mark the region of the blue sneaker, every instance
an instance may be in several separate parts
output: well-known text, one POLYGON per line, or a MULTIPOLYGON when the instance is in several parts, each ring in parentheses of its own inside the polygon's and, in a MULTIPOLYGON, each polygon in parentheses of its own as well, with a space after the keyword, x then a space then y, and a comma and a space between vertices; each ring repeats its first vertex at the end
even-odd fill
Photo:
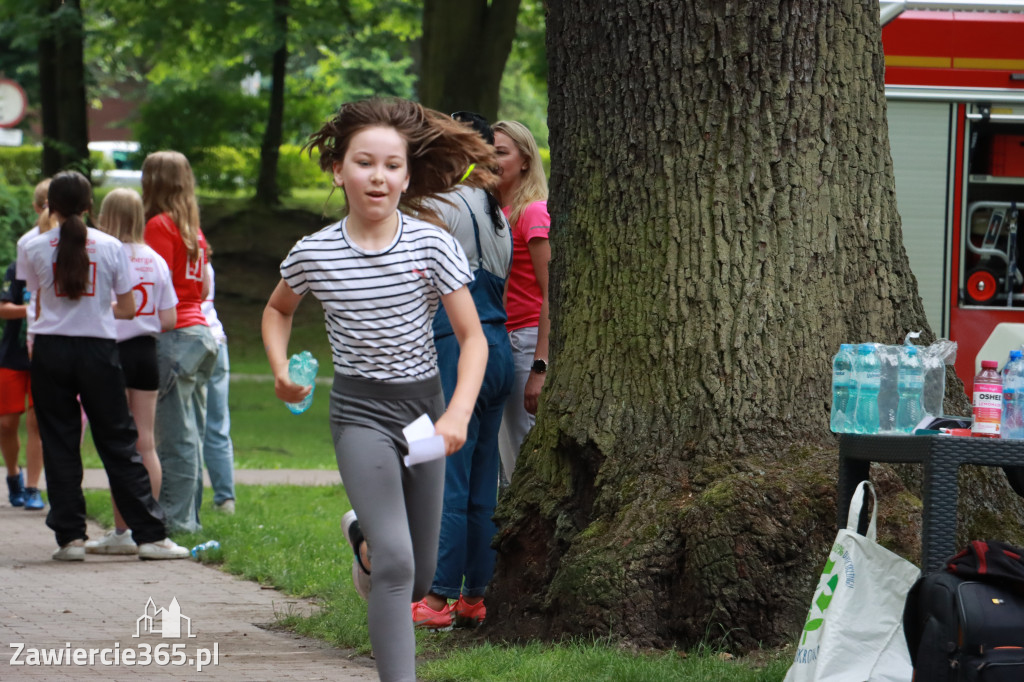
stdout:
POLYGON ((38 488, 26 487, 25 490, 25 497, 24 508, 27 510, 41 510, 45 508, 45 503, 38 488))
POLYGON ((15 507, 20 507, 25 504, 26 494, 24 484, 24 471, 19 471, 18 475, 6 477, 7 483, 9 490, 9 500, 11 505, 15 507))

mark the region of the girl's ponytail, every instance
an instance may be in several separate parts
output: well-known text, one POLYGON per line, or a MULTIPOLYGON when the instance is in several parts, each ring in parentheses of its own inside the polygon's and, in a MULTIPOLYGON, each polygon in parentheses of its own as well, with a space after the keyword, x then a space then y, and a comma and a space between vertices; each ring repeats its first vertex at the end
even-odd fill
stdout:
POLYGON ((79 215, 73 215, 66 218, 60 227, 60 237, 56 252, 55 280, 57 293, 65 295, 72 300, 77 300, 86 290, 89 272, 89 258, 86 249, 87 228, 79 215))
POLYGON ((48 192, 48 204, 50 211, 63 219, 60 228, 60 237, 55 256, 55 288, 57 294, 76 300, 86 292, 89 279, 90 262, 86 248, 87 229, 81 215, 91 208, 91 184, 83 175, 74 171, 64 171, 53 177, 48 192))

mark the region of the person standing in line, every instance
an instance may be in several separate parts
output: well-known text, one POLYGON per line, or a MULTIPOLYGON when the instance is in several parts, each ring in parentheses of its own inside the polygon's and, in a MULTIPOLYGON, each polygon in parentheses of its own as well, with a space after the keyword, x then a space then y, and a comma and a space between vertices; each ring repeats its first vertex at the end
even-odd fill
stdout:
MULTIPOLYGON (((17 275, 17 262, 7 269, 0 298, 0 319, 5 320, 3 335, 0 341, 0 448, 6 467, 10 504, 29 510, 40 510, 46 507, 38 487, 43 467, 42 447, 31 394, 28 343, 28 314, 31 298, 23 279, 17 275), (19 425, 21 413, 26 414, 25 472, 18 467, 20 444, 19 425)), ((47 207, 47 196, 50 179, 45 179, 34 187, 33 208, 37 216, 37 224, 18 240, 19 247, 30 238, 51 227, 51 221, 47 207)))
POLYGON ((513 242, 513 263, 506 290, 507 326, 515 364, 515 382, 504 411, 500 440, 503 486, 510 482, 522 443, 534 423, 539 399, 548 367, 548 339, 550 327, 548 288, 548 265, 551 254, 549 240, 550 217, 547 208, 548 186, 537 144, 529 130, 516 121, 499 121, 493 125, 499 168, 498 197, 512 226, 513 242))
MULTIPOLYGON (((162 473, 154 442, 154 426, 159 378, 157 364, 156 335, 175 327, 177 300, 166 262, 144 242, 145 219, 141 197, 134 189, 119 188, 111 191, 102 201, 98 224, 102 231, 120 240, 128 260, 135 304, 135 317, 130 320, 115 320, 118 352, 124 376, 127 400, 138 434, 137 448, 149 475, 153 497, 159 501, 162 473)), ((86 541, 86 553, 124 555, 137 554, 138 548, 115 500, 113 504, 114 528, 100 539, 86 541)))
MULTIPOLYGON (((473 627, 485 621, 484 593, 493 575, 496 551, 490 545, 498 530, 492 519, 496 504, 499 467, 498 434, 505 402, 512 389, 514 370, 511 347, 506 331, 503 293, 511 262, 512 243, 509 225, 496 198, 485 189, 461 185, 431 202, 466 254, 475 278, 468 286, 488 342, 488 364, 469 426, 466 444, 446 460, 444 497, 437 568, 429 594, 411 606, 414 626, 432 629, 446 629, 452 625, 473 627)), ((456 384, 460 350, 444 310, 439 310, 432 323, 439 370, 446 400, 450 400, 456 384)), ((457 111, 451 118, 472 126, 489 145, 493 145, 493 134, 487 120, 478 114, 457 111)))
POLYGON ((345 192, 348 217, 298 241, 281 265, 282 276, 265 309, 261 328, 278 399, 299 403, 311 390, 289 380, 287 348, 294 314, 304 295, 311 292, 324 307, 335 373, 330 399, 331 426, 339 470, 353 509, 344 516, 341 525, 354 552, 353 573, 356 590, 368 600, 369 635, 382 681, 415 681, 415 637, 409 607, 429 590, 436 566, 445 469, 443 458, 407 467, 402 458, 407 448, 402 428, 427 413, 449 456, 462 446, 487 363, 487 344, 467 284, 473 279, 467 261, 456 240, 439 226, 411 216, 417 215, 440 221, 423 201, 456 185, 470 166, 477 166, 466 182, 478 185, 492 182, 493 152, 475 132, 443 115, 406 100, 376 98, 346 104, 309 140, 308 147, 319 152, 319 164, 345 192), (438 372, 431 325, 438 304, 444 306, 461 349, 457 385, 446 408, 438 372))
POLYGON ((136 311, 127 259, 119 241, 84 224, 82 215, 92 207, 92 189, 88 179, 73 170, 54 175, 48 193, 48 206, 59 226, 56 230, 36 236, 25 245, 26 286, 38 298, 31 366, 32 391, 43 445, 46 481, 50 504, 46 523, 55 532, 58 548, 51 557, 59 561, 83 561, 85 556, 86 512, 82 486, 80 399, 90 421, 94 442, 107 474, 112 495, 132 530, 142 559, 181 559, 190 554, 167 537, 163 511, 152 495, 149 477, 136 448, 137 433, 129 411, 116 343, 115 318, 131 319, 136 311))
MULTIPOLYGON (((231 423, 228 403, 230 375, 230 364, 226 334, 214 306, 215 286, 214 269, 207 263, 210 288, 209 295, 202 304, 202 310, 212 334, 218 345, 218 351, 214 368, 207 386, 207 409, 206 430, 203 446, 203 459, 210 477, 214 498, 214 510, 229 515, 235 513, 235 502, 233 446, 230 434, 231 423)), ((197 505, 202 503, 202 484, 197 491, 197 505)))
POLYGON ((202 449, 205 436, 206 404, 206 386, 213 371, 218 349, 201 309, 202 301, 210 294, 206 267, 208 246, 200 226, 193 171, 186 157, 176 151, 160 151, 148 155, 142 164, 142 191, 146 217, 145 240, 168 264, 178 301, 176 328, 157 336, 159 387, 154 434, 162 471, 161 503, 167 514, 169 527, 176 532, 194 532, 201 529, 195 492, 202 483, 202 449))

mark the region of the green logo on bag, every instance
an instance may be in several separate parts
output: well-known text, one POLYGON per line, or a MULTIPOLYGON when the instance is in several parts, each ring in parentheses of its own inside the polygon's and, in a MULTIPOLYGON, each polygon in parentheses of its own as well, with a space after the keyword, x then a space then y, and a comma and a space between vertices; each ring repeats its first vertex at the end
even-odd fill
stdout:
POLYGON ((811 605, 803 631, 800 646, 806 645, 809 635, 817 632, 825 623, 825 613, 832 601, 840 582, 840 574, 844 575, 844 584, 852 590, 855 580, 855 572, 852 558, 846 548, 841 544, 837 542, 833 547, 822 572, 818 587, 811 605))
POLYGON ((839 574, 831 574, 835 567, 835 561, 830 557, 822 572, 822 578, 829 577, 821 584, 818 592, 815 596, 804 627, 801 645, 806 644, 808 633, 818 630, 824 623, 824 614, 832 600, 839 581, 839 574))

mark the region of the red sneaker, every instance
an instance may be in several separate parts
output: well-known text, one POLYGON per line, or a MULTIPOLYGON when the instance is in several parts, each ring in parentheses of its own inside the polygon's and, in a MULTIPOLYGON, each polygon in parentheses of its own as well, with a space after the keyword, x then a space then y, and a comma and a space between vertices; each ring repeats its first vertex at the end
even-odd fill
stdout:
POLYGON ((467 603, 461 595, 452 608, 455 624, 460 627, 476 627, 483 623, 486 617, 486 609, 483 600, 473 604, 467 603))
POLYGON ((413 603, 411 607, 411 613, 414 627, 425 628, 434 631, 446 631, 452 628, 451 606, 446 603, 439 612, 429 607, 425 598, 417 602, 413 603))

